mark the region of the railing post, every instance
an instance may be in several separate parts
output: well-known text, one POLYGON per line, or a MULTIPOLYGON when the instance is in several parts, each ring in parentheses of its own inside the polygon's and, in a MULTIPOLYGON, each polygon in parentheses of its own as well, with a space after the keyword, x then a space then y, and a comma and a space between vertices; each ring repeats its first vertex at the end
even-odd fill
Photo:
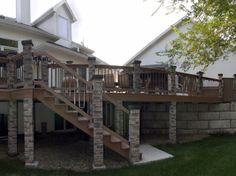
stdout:
POLYGON ((32 40, 24 40, 23 42, 22 40, 23 50, 23 60, 24 70, 23 74, 24 80, 24 87, 28 87, 29 88, 33 86, 33 72, 32 65, 33 63, 32 58, 33 60, 32 55, 32 49, 33 45, 32 40))
MULTIPOLYGON (((14 87, 15 82, 16 78, 16 66, 14 61, 9 59, 9 62, 7 64, 7 80, 8 88, 10 88, 10 89, 14 87)), ((16 55, 17 53, 16 51, 12 51, 8 53, 8 57, 10 57, 16 55)))
POLYGON ((197 95, 202 95, 203 85, 203 80, 202 79, 204 72, 199 71, 198 73, 197 71, 198 78, 197 91, 197 95))
POLYGON ((130 146, 129 159, 132 164, 136 163, 136 162, 140 161, 141 158, 140 157, 139 144, 140 146, 140 107, 136 106, 132 105, 134 106, 129 106, 130 111, 129 120, 129 140, 130 146))
MULTIPOLYGON (((37 163, 34 159, 34 129, 33 106, 34 106, 33 99, 33 91, 29 89, 29 94, 23 100, 23 106, 24 126, 24 139, 25 159, 25 166, 31 167, 35 167, 38 166, 38 161, 37 163)), ((24 77, 24 87, 27 88, 33 88, 33 74, 32 63, 33 65, 32 56, 32 49, 33 45, 32 40, 24 40, 26 41, 22 41, 23 49, 23 53, 24 77)))
POLYGON ((93 169, 100 169, 105 168, 104 161, 104 156, 103 137, 103 100, 102 96, 103 92, 103 76, 101 75, 94 75, 93 79, 92 77, 93 92, 92 97, 93 107, 93 111, 92 115, 94 128, 93 129, 93 138, 94 136, 93 143, 93 156, 94 154, 93 161, 93 169))
POLYGON ((176 93, 176 66, 170 66, 170 80, 168 81, 169 85, 168 84, 169 90, 171 95, 175 95, 176 93))
POLYGON ((220 80, 219 85, 219 97, 222 98, 223 96, 223 87, 224 87, 223 83, 224 85, 223 80, 223 74, 221 73, 219 74, 218 75, 218 79, 220 80))
POLYGON ((133 63, 134 70, 133 75, 133 85, 134 93, 139 93, 141 88, 141 83, 142 85, 140 76, 141 70, 141 66, 140 68, 141 61, 137 60, 136 59, 133 63))
POLYGON ((170 101, 169 114, 169 140, 171 144, 175 144, 177 139, 176 138, 176 102, 172 101, 171 103, 170 101))

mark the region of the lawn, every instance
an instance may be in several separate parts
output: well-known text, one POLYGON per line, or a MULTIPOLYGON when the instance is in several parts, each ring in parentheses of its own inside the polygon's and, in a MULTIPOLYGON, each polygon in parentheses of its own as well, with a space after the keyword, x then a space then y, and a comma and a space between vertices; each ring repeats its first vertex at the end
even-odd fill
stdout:
POLYGON ((101 176, 165 176, 232 176, 236 175, 236 134, 231 136, 213 136, 208 138, 201 141, 185 144, 181 144, 169 146, 159 146, 157 147, 172 154, 176 157, 175 158, 140 166, 135 166, 113 170, 97 171, 78 173, 71 171, 60 170, 56 171, 48 171, 36 169, 25 169, 23 163, 18 161, 12 160, 0 160, 0 175, 3 176, 5 175, 10 176, 25 176, 29 175, 38 176, 64 176, 68 175, 73 176, 77 175, 84 176, 90 176, 94 175, 101 176))

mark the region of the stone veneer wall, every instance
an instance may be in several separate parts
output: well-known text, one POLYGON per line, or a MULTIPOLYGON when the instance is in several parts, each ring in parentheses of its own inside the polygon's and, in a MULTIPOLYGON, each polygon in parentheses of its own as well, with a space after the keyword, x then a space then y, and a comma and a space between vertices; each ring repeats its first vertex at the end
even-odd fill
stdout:
MULTIPOLYGON (((225 133, 232 133, 236 132, 236 102, 231 103, 209 104, 179 103, 177 105, 177 134, 202 134, 225 133)), ((168 114, 169 104, 143 104, 141 115, 141 134, 168 134, 169 123, 168 114)))

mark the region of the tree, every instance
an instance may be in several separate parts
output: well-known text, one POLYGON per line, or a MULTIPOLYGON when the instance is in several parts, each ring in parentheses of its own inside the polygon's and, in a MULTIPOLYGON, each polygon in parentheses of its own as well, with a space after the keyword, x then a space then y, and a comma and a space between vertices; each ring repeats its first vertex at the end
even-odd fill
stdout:
MULTIPOLYGON (((222 58, 227 59, 230 54, 236 53, 236 0, 170 0, 171 4, 171 11, 180 10, 184 10, 187 14, 187 16, 183 23, 191 23, 192 25, 191 29, 187 32, 183 33, 175 27, 173 25, 173 30, 178 34, 178 38, 172 41, 169 47, 164 51, 157 52, 157 54, 162 55, 166 55, 170 57, 172 62, 176 63, 181 61, 183 69, 187 70, 191 67, 200 67, 204 69, 218 60, 222 58)), ((159 0, 160 5, 159 8, 168 0, 159 0)))

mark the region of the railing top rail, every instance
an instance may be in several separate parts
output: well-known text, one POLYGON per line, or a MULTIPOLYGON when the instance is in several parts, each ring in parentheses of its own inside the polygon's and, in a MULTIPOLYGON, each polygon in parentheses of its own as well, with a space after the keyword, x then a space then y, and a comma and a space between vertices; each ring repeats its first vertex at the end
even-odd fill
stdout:
POLYGON ((210 81, 215 81, 220 82, 220 80, 215 78, 203 77, 202 78, 202 79, 210 81))
POLYGON ((148 72, 146 73, 151 72, 164 73, 168 73, 168 70, 161 68, 153 68, 141 67, 141 71, 144 72, 148 72))

